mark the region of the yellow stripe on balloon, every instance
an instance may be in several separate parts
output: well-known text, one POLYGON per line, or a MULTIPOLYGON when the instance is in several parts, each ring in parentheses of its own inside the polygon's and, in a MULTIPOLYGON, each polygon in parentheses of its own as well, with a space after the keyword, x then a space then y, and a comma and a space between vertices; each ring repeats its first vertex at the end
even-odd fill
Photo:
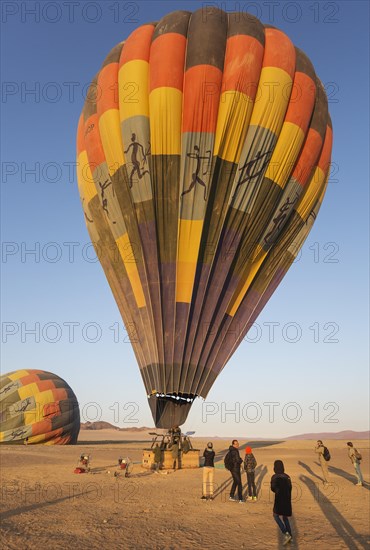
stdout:
POLYGON ((15 381, 29 374, 29 371, 27 370, 19 370, 11 374, 7 375, 7 377, 13 381, 15 381))
POLYGON ((19 387, 17 391, 21 400, 28 398, 26 397, 34 396, 39 393, 39 389, 36 383, 32 382, 34 383, 27 384, 26 386, 19 387))
POLYGON ((151 153, 155 155, 181 155, 181 134, 182 112, 182 105, 183 95, 181 91, 175 88, 167 87, 160 87, 154 89, 150 94, 149 99, 151 138, 151 153))
POLYGON ((275 148, 265 174, 265 177, 273 181, 282 188, 283 188, 289 177, 292 171, 301 148, 305 136, 303 130, 297 125, 289 122, 285 122, 282 128, 275 148))
POLYGON ((30 436, 28 438, 27 442, 28 446, 30 444, 43 443, 41 442, 45 441, 45 434, 38 434, 40 435, 30 436))
POLYGON ((290 76, 283 70, 275 67, 264 67, 261 72, 258 88, 250 123, 251 126, 259 126, 268 129, 274 133, 278 133, 285 115, 290 95, 292 80, 290 76))
POLYGON ((138 308, 144 307, 146 304, 143 290, 136 262, 135 253, 134 249, 127 233, 123 233, 116 241, 117 246, 128 276, 138 308))
POLYGON ((220 103, 219 106, 214 148, 214 154, 227 161, 234 163, 238 163, 239 161, 243 145, 248 128, 250 118, 253 108, 253 102, 249 96, 238 91, 232 90, 221 93, 220 103))
POLYGON ((78 183, 80 190, 80 195, 85 199, 87 204, 97 195, 97 192, 92 174, 86 150, 80 153, 78 157, 77 164, 77 173, 78 183))
POLYGON ((117 109, 109 109, 102 114, 99 119, 99 130, 103 148, 110 176, 112 176, 119 168, 125 164, 125 160, 123 150, 119 112, 117 109))
POLYGON ((192 295, 200 243, 204 220, 189 220, 181 219, 179 225, 178 257, 177 262, 177 273, 176 302, 190 303, 192 295))
POLYGON ((227 314, 233 317, 237 311, 243 299, 254 279, 258 271, 266 257, 268 253, 265 251, 258 245, 257 249, 254 255, 257 259, 253 263, 248 273, 247 279, 245 281, 241 289, 235 293, 233 297, 230 302, 227 312, 227 314))
POLYGON ((306 192, 299 203, 297 207, 297 213, 303 220, 307 219, 315 204, 318 198, 321 194, 322 188, 326 181, 326 174, 318 165, 315 170, 306 192))
POLYGON ((35 399, 35 408, 32 410, 24 412, 24 424, 27 425, 40 421, 44 419, 44 406, 50 403, 55 402, 55 398, 52 390, 46 390, 40 393, 37 388, 33 395, 35 399))
POLYGON ((148 87, 149 69, 149 65, 147 61, 139 60, 134 60, 124 64, 119 71, 119 104, 120 118, 121 122, 133 116, 149 116, 148 87))

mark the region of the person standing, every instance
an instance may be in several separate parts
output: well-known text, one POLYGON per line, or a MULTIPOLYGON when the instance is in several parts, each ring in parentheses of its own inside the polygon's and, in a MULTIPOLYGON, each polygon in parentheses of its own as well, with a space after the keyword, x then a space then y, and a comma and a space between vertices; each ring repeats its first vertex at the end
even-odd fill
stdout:
POLYGON ((207 447, 204 451, 203 456, 205 460, 203 470, 203 490, 201 499, 203 500, 208 499, 213 500, 213 492, 214 486, 213 482, 214 478, 214 462, 215 454, 212 442, 207 443, 207 447))
POLYGON ((284 535, 285 538, 283 544, 285 545, 292 541, 292 533, 290 523, 288 518, 292 515, 292 508, 291 499, 292 485, 290 477, 284 472, 284 463, 280 460, 276 460, 274 463, 274 474, 271 478, 271 490, 275 495, 273 511, 273 516, 280 529, 284 535))
POLYGON ((161 464, 162 452, 160 447, 157 442, 153 450, 154 461, 154 465, 155 473, 159 473, 160 465, 161 464))
POLYGON ((356 485, 359 486, 363 486, 363 478, 360 466, 360 462, 362 458, 361 454, 357 451, 357 449, 353 447, 353 443, 351 442, 347 442, 348 454, 349 457, 354 467, 356 473, 357 479, 358 480, 356 485))
POLYGON ((174 440, 174 441, 172 444, 171 451, 173 462, 173 470, 175 471, 177 466, 178 468, 179 466, 179 447, 178 440, 174 440))
POLYGON ((248 495, 247 499, 255 501, 257 500, 256 492, 255 477, 255 469, 257 465, 257 462, 252 451, 251 447, 246 447, 245 451, 244 466, 244 470, 246 471, 248 487, 248 495))
POLYGON ((235 497, 234 497, 236 489, 238 489, 238 497, 239 503, 244 503, 242 491, 241 473, 240 468, 243 461, 240 456, 238 448, 239 448, 239 444, 238 440, 233 440, 228 452, 229 456, 230 470, 233 479, 233 483, 231 488, 229 500, 235 501, 235 497))
POLYGON ((315 449, 315 451, 318 455, 319 461, 321 466, 323 477, 323 482, 326 486, 329 481, 329 474, 328 470, 327 461, 324 456, 326 448, 324 446, 322 440, 318 440, 315 449))

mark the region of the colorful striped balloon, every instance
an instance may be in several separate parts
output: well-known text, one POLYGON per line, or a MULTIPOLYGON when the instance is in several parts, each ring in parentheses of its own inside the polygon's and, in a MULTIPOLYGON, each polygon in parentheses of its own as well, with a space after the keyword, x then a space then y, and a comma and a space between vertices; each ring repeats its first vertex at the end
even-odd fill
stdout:
POLYGON ((72 390, 64 380, 52 373, 39 370, 19 370, 0 376, 0 443, 23 443, 32 444, 41 443, 49 445, 60 444, 76 444, 80 428, 80 419, 79 406, 75 395, 72 390))
POLYGON ((309 59, 280 30, 264 25, 255 17, 208 8, 207 13, 178 11, 163 17, 160 22, 141 26, 111 51, 90 87, 78 127, 77 145, 79 189, 88 230, 127 328, 133 335, 132 344, 143 378, 156 426, 168 428, 184 423, 195 396, 206 397, 215 380, 290 267, 316 219, 328 181, 332 144, 332 132, 326 95, 309 59))

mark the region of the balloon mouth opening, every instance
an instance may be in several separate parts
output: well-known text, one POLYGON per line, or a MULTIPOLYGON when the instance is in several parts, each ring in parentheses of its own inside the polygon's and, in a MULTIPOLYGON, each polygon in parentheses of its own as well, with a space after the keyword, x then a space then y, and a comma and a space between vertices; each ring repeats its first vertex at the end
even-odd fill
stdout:
POLYGON ((156 391, 147 397, 155 423, 156 428, 170 429, 181 425, 185 422, 194 400, 197 395, 192 394, 172 392, 168 393, 161 393, 156 391))
POLYGON ((157 392, 147 396, 149 399, 155 397, 155 398, 171 402, 186 403, 193 403, 193 402, 197 396, 196 394, 178 393, 175 392, 171 393, 161 393, 157 392))

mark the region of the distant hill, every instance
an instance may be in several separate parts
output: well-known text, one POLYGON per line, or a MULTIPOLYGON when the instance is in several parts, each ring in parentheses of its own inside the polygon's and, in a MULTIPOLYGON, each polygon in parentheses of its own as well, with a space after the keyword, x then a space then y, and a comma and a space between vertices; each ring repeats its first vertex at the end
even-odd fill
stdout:
POLYGON ((92 422, 80 423, 81 430, 104 430, 108 429, 123 432, 143 432, 152 431, 156 428, 140 427, 134 427, 120 428, 109 423, 104 421, 95 421, 97 422, 92 422))
MULTIPOLYGON (((356 431, 346 430, 334 433, 326 432, 301 434, 287 437, 276 438, 283 440, 316 440, 320 439, 325 440, 352 440, 370 439, 370 431, 356 431)), ((92 422, 81 423, 81 430, 112 430, 122 432, 155 432, 157 428, 149 427, 132 427, 122 428, 115 426, 108 422, 102 421, 98 421, 92 422)), ((254 437, 253 440, 268 440, 273 438, 254 437)), ((230 439, 224 436, 213 436, 213 439, 230 439)), ((208 436, 201 436, 205 438, 208 436)))
POLYGON ((343 440, 345 439, 349 441, 353 440, 366 439, 370 439, 370 431, 356 431, 347 430, 334 433, 327 432, 315 433, 311 433, 296 435, 285 438, 287 440, 319 440, 317 439, 326 440, 343 440))

